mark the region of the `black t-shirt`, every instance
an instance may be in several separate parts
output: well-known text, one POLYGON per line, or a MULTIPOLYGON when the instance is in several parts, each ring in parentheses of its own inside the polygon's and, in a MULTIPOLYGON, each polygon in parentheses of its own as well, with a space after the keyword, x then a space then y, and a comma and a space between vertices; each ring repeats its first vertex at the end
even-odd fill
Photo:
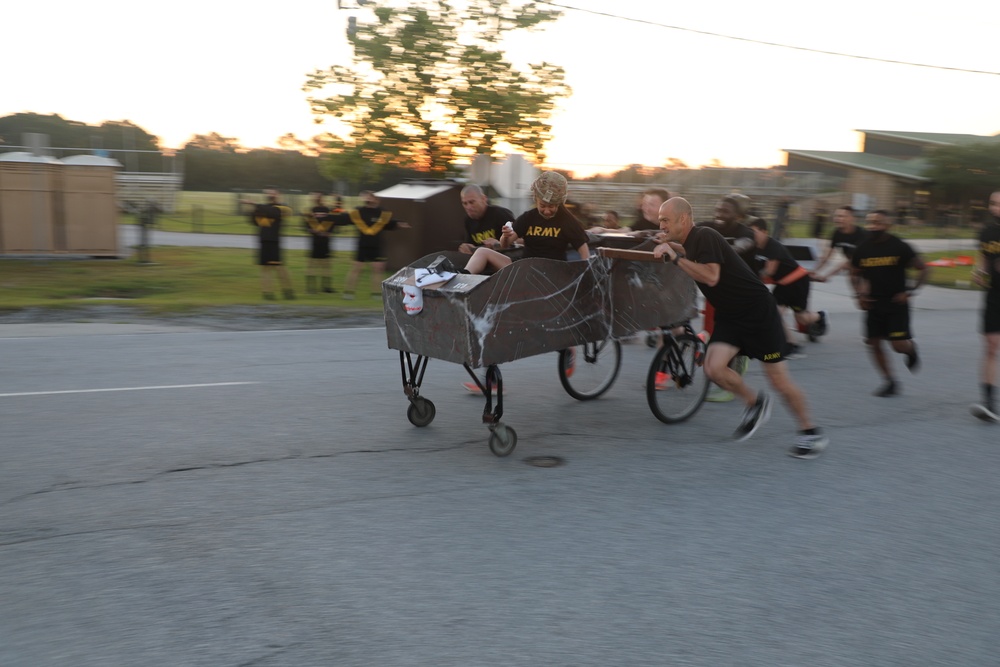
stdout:
POLYGON ((281 227, 283 216, 283 206, 268 203, 256 205, 253 213, 249 222, 257 227, 260 241, 266 243, 275 243, 280 241, 281 233, 281 227))
POLYGON ((381 251, 381 238, 383 232, 394 230, 398 224, 389 211, 384 211, 379 207, 372 207, 363 206, 355 208, 355 211, 330 216, 333 220, 333 226, 337 226, 354 224, 359 229, 358 244, 358 249, 369 249, 381 251), (352 219, 352 213, 356 213, 360 218, 360 225, 352 219))
POLYGON ((536 208, 530 209, 517 218, 513 225, 514 232, 524 241, 524 258, 548 258, 566 261, 567 255, 567 247, 578 248, 587 243, 588 237, 581 224, 564 206, 560 206, 552 219, 544 219, 536 208))
POLYGON ((482 217, 476 221, 466 215, 464 223, 466 232, 466 242, 479 246, 483 245, 484 241, 488 239, 499 239, 502 233, 502 227, 507 222, 513 223, 515 217, 511 211, 503 207, 488 205, 482 217))
POLYGON ((989 273, 989 288, 988 297, 992 300, 1000 299, 1000 219, 993 218, 981 229, 979 237, 979 249, 986 259, 987 269, 989 273))
POLYGON ((899 293, 906 291, 906 270, 912 260, 916 257, 916 253, 908 243, 893 235, 887 234, 884 240, 876 242, 870 237, 866 238, 854 251, 851 261, 853 267, 860 269, 862 276, 869 284, 869 296, 874 299, 886 300, 899 293))
POLYGON ((799 264, 792 256, 786 246, 781 243, 772 237, 769 237, 767 242, 763 248, 757 250, 757 261, 762 267, 767 261, 774 260, 778 261, 777 269, 771 279, 778 282, 793 271, 799 268, 799 264))
POLYGON ((849 232, 843 232, 838 229, 834 231, 831 237, 831 247, 838 248, 841 250, 847 259, 851 259, 856 248, 866 237, 866 231, 859 226, 855 226, 853 231, 849 232))
POLYGON ((311 210, 311 214, 306 220, 306 230, 312 234, 316 235, 325 232, 329 232, 333 225, 333 221, 330 216, 331 210, 325 206, 314 206, 311 210))
POLYGON ((752 229, 748 226, 739 222, 729 223, 722 223, 718 221, 710 221, 697 224, 701 227, 708 227, 720 233, 730 244, 734 246, 737 253, 756 275, 762 267, 756 258, 757 251, 756 244, 756 238, 752 229))
POLYGON ((683 245, 687 258, 701 264, 715 263, 720 265, 720 278, 714 287, 700 282, 696 282, 699 289, 716 310, 717 315, 728 318, 757 315, 773 297, 768 289, 719 232, 709 226, 697 226, 691 230, 683 245))

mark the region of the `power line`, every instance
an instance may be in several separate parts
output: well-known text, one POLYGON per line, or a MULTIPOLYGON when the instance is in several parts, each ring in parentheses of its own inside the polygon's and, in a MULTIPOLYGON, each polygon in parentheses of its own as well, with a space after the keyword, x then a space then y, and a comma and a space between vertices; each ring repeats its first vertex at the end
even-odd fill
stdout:
POLYGON ((977 70, 920 63, 873 57, 811 48, 765 41, 666 24, 653 21, 571 6, 545 0, 538 0, 543 3, 557 8, 581 12, 674 30, 713 37, 721 38, 767 46, 790 49, 826 55, 885 63, 977 74, 1000 76, 1000 72, 977 70))

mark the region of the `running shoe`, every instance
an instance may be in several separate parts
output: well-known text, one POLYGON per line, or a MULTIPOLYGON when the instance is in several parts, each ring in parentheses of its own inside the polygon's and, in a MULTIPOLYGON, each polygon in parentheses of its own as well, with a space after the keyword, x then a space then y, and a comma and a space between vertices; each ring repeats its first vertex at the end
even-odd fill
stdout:
POLYGON ((804 358, 807 356, 802 346, 795 344, 790 344, 788 353, 784 355, 784 358, 791 360, 804 358))
POLYGON ((830 442, 824 434, 800 434, 793 445, 789 450, 789 455, 796 458, 805 459, 812 459, 817 458, 830 442))
POLYGON ((670 387, 671 377, 668 373, 662 372, 657 372, 655 375, 655 390, 665 390, 670 387))
POLYGON ((891 379, 873 393, 874 396, 881 397, 888 397, 895 396, 898 392, 898 388, 896 382, 892 380, 891 379))
POLYGON ((995 411, 992 406, 981 404, 978 404, 971 406, 970 411, 973 416, 983 421, 995 423, 1000 422, 1000 416, 995 411))
POLYGON ((816 335, 820 336, 825 335, 828 331, 828 320, 826 311, 818 311, 819 319, 816 323, 816 335))
POLYGON ((720 387, 713 385, 707 394, 705 400, 708 402, 718 403, 731 402, 735 397, 733 393, 723 389, 720 387))
POLYGON ((905 362, 906 367, 910 370, 911 373, 915 373, 919 370, 920 364, 920 360, 915 342, 912 345, 912 351, 908 353, 905 362))
POLYGON ((771 407, 769 397, 767 393, 761 390, 758 394, 757 398, 754 404, 745 409, 741 422, 734 433, 734 437, 739 441, 744 441, 750 437, 765 423, 769 420, 771 407))
POLYGON ((565 365, 565 376, 568 378, 572 376, 575 370, 576 353, 574 348, 570 348, 566 351, 568 354, 568 358, 565 365))
MULTIPOLYGON (((482 390, 479 385, 473 382, 465 382, 461 384, 465 389, 471 393, 476 394, 483 394, 482 390)), ((497 385, 493 383, 492 387, 492 391, 495 395, 497 392, 497 385)))

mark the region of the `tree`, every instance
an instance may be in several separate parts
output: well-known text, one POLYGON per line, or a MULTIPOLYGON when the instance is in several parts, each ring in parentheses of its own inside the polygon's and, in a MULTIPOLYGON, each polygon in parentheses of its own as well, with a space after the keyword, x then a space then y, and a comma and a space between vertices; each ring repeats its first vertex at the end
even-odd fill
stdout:
POLYGON ((385 0, 375 3, 375 22, 359 24, 348 37, 355 51, 351 67, 336 66, 309 74, 305 87, 314 113, 319 117, 332 116, 350 129, 339 148, 350 153, 339 160, 346 163, 360 159, 420 169, 443 175, 454 161, 479 153, 495 155, 507 148, 521 151, 531 158, 542 161, 545 143, 551 138, 550 118, 557 100, 570 94, 562 68, 545 62, 517 70, 498 49, 504 35, 515 30, 530 30, 559 17, 559 12, 541 9, 536 2, 515 3, 508 0, 467 0, 456 6, 444 0, 418 0, 395 7, 385 0))
POLYGON ((57 148, 92 149, 116 150, 121 149, 152 151, 160 150, 158 138, 130 121, 105 121, 96 127, 77 121, 66 120, 57 114, 46 115, 28 112, 13 114, 0 118, 0 144, 17 146, 22 144, 24 133, 36 133, 48 135, 49 147, 57 148))
POLYGON ((933 182, 932 190, 939 201, 966 206, 970 200, 985 199, 1000 186, 1000 141, 994 140, 961 145, 944 146, 934 149, 928 156, 929 168, 925 173, 933 182))
POLYGON ((216 132, 212 132, 206 135, 196 134, 184 145, 183 150, 197 149, 233 153, 240 152, 245 150, 239 143, 237 139, 223 136, 216 132))
POLYGON ((151 151, 159 151, 159 138, 149 133, 144 129, 128 120, 121 121, 103 121, 92 134, 100 144, 99 148, 110 149, 121 149, 151 151))
POLYGON ((346 183, 349 191, 354 192, 379 180, 386 168, 380 159, 381 156, 358 146, 349 145, 337 137, 332 137, 329 143, 332 152, 321 162, 320 171, 324 176, 332 181, 346 183))

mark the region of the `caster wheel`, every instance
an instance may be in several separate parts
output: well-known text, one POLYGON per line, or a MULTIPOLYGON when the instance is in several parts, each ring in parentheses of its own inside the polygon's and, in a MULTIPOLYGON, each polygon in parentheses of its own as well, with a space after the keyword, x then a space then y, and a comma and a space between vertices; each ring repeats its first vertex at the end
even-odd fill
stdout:
POLYGON ((407 411, 407 419, 414 425, 418 427, 424 427, 431 423, 435 417, 436 413, 436 409, 434 405, 431 401, 421 397, 413 399, 407 411))
POLYGON ((489 440, 489 447, 492 453, 499 457, 504 457, 512 453, 516 446, 517 440, 516 432, 511 428, 503 424, 497 424, 491 433, 489 440))

